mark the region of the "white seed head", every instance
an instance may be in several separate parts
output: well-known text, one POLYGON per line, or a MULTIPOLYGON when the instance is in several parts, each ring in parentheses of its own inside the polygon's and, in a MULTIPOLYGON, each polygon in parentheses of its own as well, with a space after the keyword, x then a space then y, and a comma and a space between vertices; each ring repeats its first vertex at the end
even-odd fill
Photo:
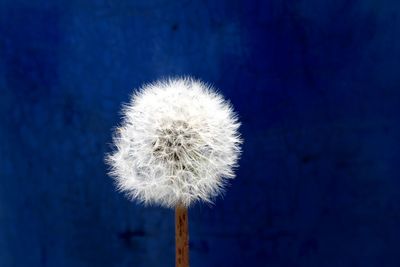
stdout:
POLYGON ((118 189, 126 193, 131 199, 135 199, 146 204, 157 204, 167 207, 175 207, 178 203, 187 206, 198 200, 210 202, 222 191, 228 178, 234 178, 234 172, 240 153, 241 140, 238 130, 240 124, 230 104, 226 101, 209 86, 199 81, 188 78, 162 80, 144 86, 134 93, 130 103, 123 107, 123 124, 115 130, 114 140, 115 150, 107 157, 107 161, 111 167, 110 175, 115 179, 118 189))

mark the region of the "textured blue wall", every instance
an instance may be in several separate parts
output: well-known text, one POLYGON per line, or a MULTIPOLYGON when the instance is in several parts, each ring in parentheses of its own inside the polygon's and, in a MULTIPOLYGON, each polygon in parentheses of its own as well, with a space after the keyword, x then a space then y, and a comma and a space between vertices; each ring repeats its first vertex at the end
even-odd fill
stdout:
POLYGON ((214 206, 198 205, 190 210, 191 266, 333 266, 399 266, 400 210, 400 137, 400 1, 370 0, 348 1, 343 0, 199 1, 36 1, 0 0, 0 267, 174 266, 173 212, 166 209, 142 206, 129 202, 115 190, 103 160, 105 153, 110 150, 111 130, 119 121, 120 104, 128 100, 133 88, 164 76, 189 74, 213 83, 233 103, 240 115, 245 143, 237 179, 232 182, 223 199, 219 199, 214 206))

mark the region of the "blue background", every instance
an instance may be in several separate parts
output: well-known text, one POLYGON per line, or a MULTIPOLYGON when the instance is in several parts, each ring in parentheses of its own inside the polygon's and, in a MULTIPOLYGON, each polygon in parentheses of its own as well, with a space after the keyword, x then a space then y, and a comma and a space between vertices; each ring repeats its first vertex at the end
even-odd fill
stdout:
POLYGON ((215 206, 197 205, 190 210, 191 266, 364 266, 400 266, 400 182, 399 178, 400 144, 400 1, 345 0, 198 1, 79 1, 75 0, 43 1, 0 0, 0 267, 158 266, 174 266, 174 216, 171 210, 155 207, 144 207, 128 201, 115 190, 104 163, 104 154, 110 150, 112 128, 120 121, 120 103, 127 102, 133 89, 146 82, 170 75, 191 75, 214 84, 234 105, 243 124, 241 131, 245 141, 237 179, 233 180, 224 197, 217 200, 215 206))

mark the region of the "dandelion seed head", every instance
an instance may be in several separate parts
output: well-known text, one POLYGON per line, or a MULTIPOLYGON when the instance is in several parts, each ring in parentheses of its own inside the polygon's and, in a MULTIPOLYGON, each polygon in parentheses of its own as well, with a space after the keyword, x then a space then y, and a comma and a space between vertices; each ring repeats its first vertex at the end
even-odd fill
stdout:
POLYGON ((116 129, 113 140, 115 148, 106 158, 111 168, 110 174, 115 180, 118 189, 126 193, 129 198, 137 200, 146 204, 156 204, 166 207, 175 207, 178 203, 188 206, 197 201, 212 202, 216 196, 222 192, 228 180, 235 177, 234 170, 240 155, 240 148, 241 140, 238 130, 240 124, 230 104, 221 97, 212 87, 192 78, 179 78, 159 81, 154 83, 145 85, 134 93, 130 101, 123 109, 123 120, 121 125, 116 129))

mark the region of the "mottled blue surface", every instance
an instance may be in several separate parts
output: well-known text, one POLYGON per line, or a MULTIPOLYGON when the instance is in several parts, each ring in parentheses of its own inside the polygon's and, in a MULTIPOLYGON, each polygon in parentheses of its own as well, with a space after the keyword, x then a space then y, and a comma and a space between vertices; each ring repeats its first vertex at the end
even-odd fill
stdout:
POLYGON ((198 204, 190 210, 191 266, 223 267, 250 266, 353 266, 400 266, 400 168, 400 1, 345 0, 198 1, 34 1, 0 0, 0 267, 174 266, 173 212, 163 208, 145 207, 129 202, 115 190, 103 160, 105 152, 110 151, 111 130, 120 120, 119 111, 122 102, 128 101, 132 90, 141 84, 164 76, 189 74, 212 83, 234 104, 243 124, 241 131, 245 140, 238 177, 213 207, 198 204))

